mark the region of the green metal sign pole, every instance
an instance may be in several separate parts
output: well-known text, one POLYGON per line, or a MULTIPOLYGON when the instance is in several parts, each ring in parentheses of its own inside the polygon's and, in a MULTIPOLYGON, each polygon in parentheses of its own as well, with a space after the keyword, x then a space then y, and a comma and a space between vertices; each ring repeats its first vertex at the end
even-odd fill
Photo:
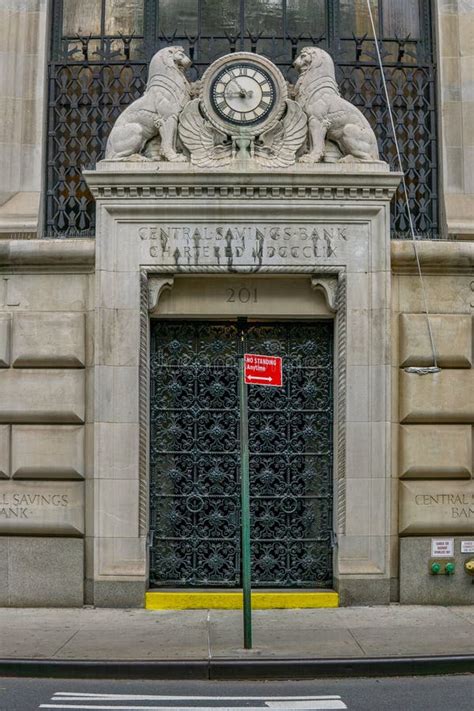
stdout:
POLYGON ((247 387, 244 376, 244 358, 240 359, 239 387, 240 417, 241 474, 241 546, 242 568, 243 608, 244 649, 252 649, 251 590, 251 558, 250 535, 250 503, 249 480, 249 455, 247 387))

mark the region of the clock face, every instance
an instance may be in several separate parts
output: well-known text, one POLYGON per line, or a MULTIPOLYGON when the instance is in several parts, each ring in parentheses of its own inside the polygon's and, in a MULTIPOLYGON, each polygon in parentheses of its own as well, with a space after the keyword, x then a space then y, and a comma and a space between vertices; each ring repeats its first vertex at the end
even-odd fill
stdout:
POLYGON ((232 137, 241 136, 252 138, 261 135, 275 125, 285 111, 287 96, 287 84, 279 69, 267 58, 255 53, 245 52, 236 52, 216 59, 206 70, 200 83, 200 108, 205 117, 218 131, 232 137))
POLYGON ((236 61, 225 66, 217 73, 210 85, 210 95, 212 107, 221 120, 239 126, 252 126, 264 122, 276 104, 276 88, 273 78, 265 68, 255 63, 242 61, 236 61))

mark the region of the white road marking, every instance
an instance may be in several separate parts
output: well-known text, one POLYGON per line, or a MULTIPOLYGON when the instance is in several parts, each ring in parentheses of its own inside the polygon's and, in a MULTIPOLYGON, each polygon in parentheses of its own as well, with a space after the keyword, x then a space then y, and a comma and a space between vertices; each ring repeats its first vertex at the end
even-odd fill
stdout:
POLYGON ((115 694, 71 692, 56 692, 51 699, 52 703, 39 705, 39 709, 57 709, 65 711, 69 709, 76 709, 84 711, 111 711, 119 709, 124 711, 266 711, 333 711, 348 709, 339 695, 298 696, 263 697, 259 696, 194 696, 115 694), (259 706, 249 707, 231 703, 238 702, 244 703, 249 701, 260 702, 259 706), (158 706, 151 706, 146 703, 151 701, 162 703, 158 706), (211 702, 224 704, 220 706, 209 706, 206 702, 211 702), (140 702, 148 705, 130 705, 126 702, 140 702), (176 702, 173 706, 166 705, 167 702, 176 702), (188 702, 194 702, 191 706, 188 702))
POLYGON ((58 697, 88 699, 106 699, 110 701, 260 701, 264 703, 267 701, 318 701, 326 699, 340 699, 341 697, 335 694, 330 694, 326 696, 317 695, 309 696, 274 696, 270 697, 266 696, 169 696, 161 694, 157 696, 153 694, 122 694, 90 693, 78 691, 57 691, 54 695, 54 701, 58 697))
POLYGON ((341 709, 347 709, 347 706, 340 700, 323 700, 305 701, 295 700, 291 702, 291 706, 288 706, 288 702, 280 702, 266 701, 266 706, 271 709, 282 711, 325 711, 341 709))
MULTIPOLYGON (((231 706, 184 706, 131 706, 103 705, 75 704, 71 705, 53 704, 41 704, 39 708, 54 709, 75 709, 91 711, 111 711, 119 709, 122 711, 263 711, 272 707, 268 705, 255 707, 231 706)), ((303 706, 295 706, 293 702, 285 702, 286 706, 277 707, 286 711, 333 711, 337 709, 347 709, 347 706, 341 701, 311 701, 303 702, 303 706)))

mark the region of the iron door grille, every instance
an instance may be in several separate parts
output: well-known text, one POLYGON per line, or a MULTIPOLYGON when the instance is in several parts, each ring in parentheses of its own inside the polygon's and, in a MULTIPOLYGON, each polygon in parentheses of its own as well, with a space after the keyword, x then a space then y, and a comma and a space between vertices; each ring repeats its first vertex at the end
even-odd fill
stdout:
POLYGON ((245 351, 283 356, 284 362, 284 388, 249 387, 249 425, 252 556, 252 585, 264 587, 332 587, 332 556, 331 543, 333 492, 332 486, 333 436, 333 328, 331 322, 272 323, 248 324, 242 333, 236 322, 153 321, 151 331, 150 506, 150 586, 239 586, 240 580, 240 470, 238 388, 238 354, 243 344, 245 351))

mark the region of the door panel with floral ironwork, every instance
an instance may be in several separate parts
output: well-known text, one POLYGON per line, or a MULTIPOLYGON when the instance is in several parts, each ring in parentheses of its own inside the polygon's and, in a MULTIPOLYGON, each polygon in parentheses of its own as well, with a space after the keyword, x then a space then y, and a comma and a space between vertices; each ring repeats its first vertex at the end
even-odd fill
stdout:
POLYGON ((150 586, 238 586, 240 581, 240 475, 238 384, 238 354, 244 351, 283 356, 284 388, 249 386, 249 429, 252 538, 252 576, 254 585, 277 587, 332 586, 332 415, 333 389, 332 322, 261 323, 158 321, 152 323, 151 353, 150 488, 150 586))

